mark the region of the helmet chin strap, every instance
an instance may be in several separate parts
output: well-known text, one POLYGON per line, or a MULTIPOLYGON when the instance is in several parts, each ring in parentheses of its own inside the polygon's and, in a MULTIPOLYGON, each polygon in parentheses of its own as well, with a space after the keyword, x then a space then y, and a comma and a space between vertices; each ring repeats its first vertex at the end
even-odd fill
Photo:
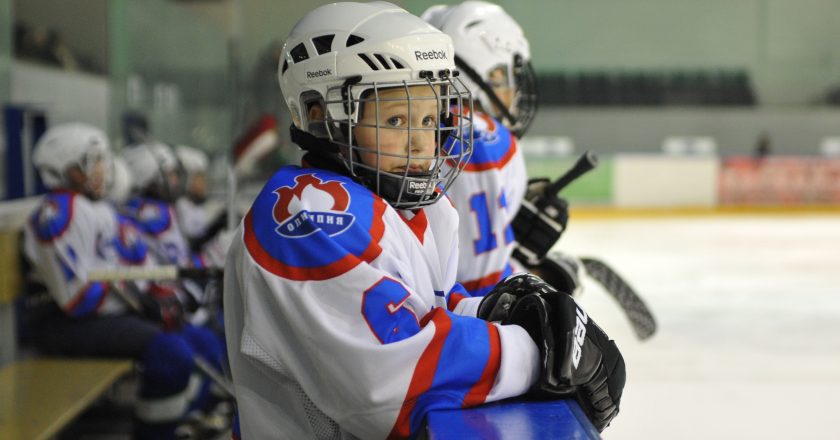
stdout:
POLYGON ((518 122, 517 118, 513 115, 507 107, 496 94, 487 82, 470 66, 457 55, 455 55, 454 59, 456 66, 468 76, 471 80, 477 84, 502 114, 502 117, 508 121, 510 127, 515 127, 518 122))
POLYGON ((340 156, 340 149, 338 145, 326 139, 317 137, 296 127, 293 123, 290 127, 290 135, 291 141, 299 146, 307 152, 304 158, 305 162, 310 166, 321 168, 336 172, 347 176, 354 177, 340 156))
POLYGON ((311 166, 336 172, 350 177, 369 188, 396 208, 411 207, 419 207, 420 203, 427 202, 438 197, 437 193, 427 185, 433 185, 432 172, 410 173, 403 179, 386 172, 377 172, 365 166, 357 166, 355 174, 351 173, 345 162, 341 160, 339 146, 328 140, 319 138, 292 125, 290 129, 291 140, 308 152, 303 159, 311 166), (408 191, 403 187, 408 185, 408 191))

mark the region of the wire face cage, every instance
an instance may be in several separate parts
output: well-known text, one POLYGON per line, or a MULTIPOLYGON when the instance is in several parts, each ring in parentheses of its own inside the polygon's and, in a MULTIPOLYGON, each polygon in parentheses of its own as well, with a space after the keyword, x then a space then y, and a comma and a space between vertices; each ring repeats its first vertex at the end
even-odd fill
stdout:
POLYGON ((374 192, 398 209, 414 209, 434 203, 447 191, 468 161, 473 149, 473 105, 470 93, 460 79, 444 70, 436 77, 430 72, 421 72, 422 79, 413 81, 381 82, 361 83, 359 77, 352 78, 339 87, 330 88, 327 94, 325 128, 329 139, 340 147, 342 158, 349 170, 374 192))

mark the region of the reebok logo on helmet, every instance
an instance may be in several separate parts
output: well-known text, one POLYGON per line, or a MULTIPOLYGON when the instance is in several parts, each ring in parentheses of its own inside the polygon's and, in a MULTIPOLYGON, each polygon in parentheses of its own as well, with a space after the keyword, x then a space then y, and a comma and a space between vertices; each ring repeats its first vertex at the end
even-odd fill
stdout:
POLYGON ((306 74, 308 79, 312 79, 327 76, 332 75, 332 70, 330 69, 320 69, 322 70, 312 71, 307 71, 306 74))
POLYGON ((415 50, 414 54, 417 61, 424 60, 444 60, 448 59, 447 52, 440 50, 421 51, 415 50))

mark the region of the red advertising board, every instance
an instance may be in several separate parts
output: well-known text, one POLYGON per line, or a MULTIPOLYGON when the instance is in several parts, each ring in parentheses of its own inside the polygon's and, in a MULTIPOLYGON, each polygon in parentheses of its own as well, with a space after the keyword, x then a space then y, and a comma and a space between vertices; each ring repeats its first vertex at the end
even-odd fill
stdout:
POLYGON ((722 205, 811 205, 840 204, 840 158, 800 157, 770 157, 758 159, 751 157, 731 157, 723 159, 719 177, 719 200, 722 205))

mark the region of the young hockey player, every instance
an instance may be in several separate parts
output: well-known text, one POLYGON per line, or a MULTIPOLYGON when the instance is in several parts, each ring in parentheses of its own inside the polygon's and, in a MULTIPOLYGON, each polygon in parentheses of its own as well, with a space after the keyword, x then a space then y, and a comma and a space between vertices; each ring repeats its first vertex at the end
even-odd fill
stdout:
POLYGON ((561 373, 560 364, 572 362, 559 336, 576 326, 574 302, 534 278, 529 284, 517 278, 489 295, 486 305, 481 298, 456 299, 455 294, 467 295, 456 281, 458 253, 457 213, 444 195, 471 152, 469 97, 456 75, 450 38, 404 10, 385 2, 332 4, 315 9, 301 18, 286 40, 278 74, 283 95, 293 117, 292 138, 306 153, 303 167, 283 167, 267 182, 235 234, 225 268, 224 309, 231 371, 235 387, 242 438, 401 438, 416 435, 429 410, 472 406, 534 391, 549 390, 598 398, 600 428, 616 413, 624 380, 623 361, 614 345, 589 319, 575 380, 561 373), (555 314, 527 315, 541 301, 552 303, 555 314), (476 317, 481 307, 481 317, 531 325, 498 325, 476 317))
MULTIPOLYGON (((571 294, 578 288, 578 268, 574 260, 555 252, 543 266, 512 259, 517 238, 512 223, 529 188, 523 153, 516 143, 524 134, 534 117, 537 105, 534 74, 530 62, 530 46, 521 28, 500 6, 483 1, 468 1, 452 6, 439 5, 429 8, 423 15, 424 19, 451 37, 456 51, 455 63, 462 73, 462 77, 476 100, 474 153, 449 194, 460 215, 460 253, 458 279, 473 296, 484 296, 500 280, 523 267, 547 278, 556 288, 571 294)), ((558 204, 561 232, 568 217, 568 206, 562 201, 558 204)))
POLYGON ((194 258, 178 221, 173 205, 182 193, 182 185, 177 158, 169 146, 155 141, 146 142, 128 147, 122 156, 132 175, 134 195, 125 205, 125 211, 140 226, 158 259, 163 264, 174 264, 182 266, 201 266, 199 257, 194 258))
MULTIPOLYGON (((89 280, 88 273, 94 269, 112 269, 120 266, 144 264, 147 260, 146 246, 132 223, 118 217, 110 204, 100 201, 105 193, 109 146, 104 133, 98 129, 84 124, 65 124, 48 129, 36 146, 32 159, 49 191, 33 213, 25 229, 25 253, 36 269, 55 303, 52 312, 41 315, 32 330, 36 345, 47 353, 55 355, 131 357, 140 363, 141 381, 136 409, 135 437, 146 439, 175 438, 175 426, 183 419, 192 395, 188 386, 195 371, 194 355, 220 358, 221 347, 208 351, 204 350, 213 343, 209 332, 183 324, 180 319, 181 308, 170 291, 154 284, 140 290, 126 283, 108 283, 89 280)), ((222 360, 207 358, 210 362, 222 360)))
POLYGON ((201 150, 187 146, 181 145, 176 147, 175 152, 180 166, 183 171, 184 184, 184 194, 179 197, 175 204, 175 210, 181 229, 187 240, 193 240, 203 236, 209 224, 209 220, 205 205, 207 198, 207 177, 208 159, 206 154, 201 150))

